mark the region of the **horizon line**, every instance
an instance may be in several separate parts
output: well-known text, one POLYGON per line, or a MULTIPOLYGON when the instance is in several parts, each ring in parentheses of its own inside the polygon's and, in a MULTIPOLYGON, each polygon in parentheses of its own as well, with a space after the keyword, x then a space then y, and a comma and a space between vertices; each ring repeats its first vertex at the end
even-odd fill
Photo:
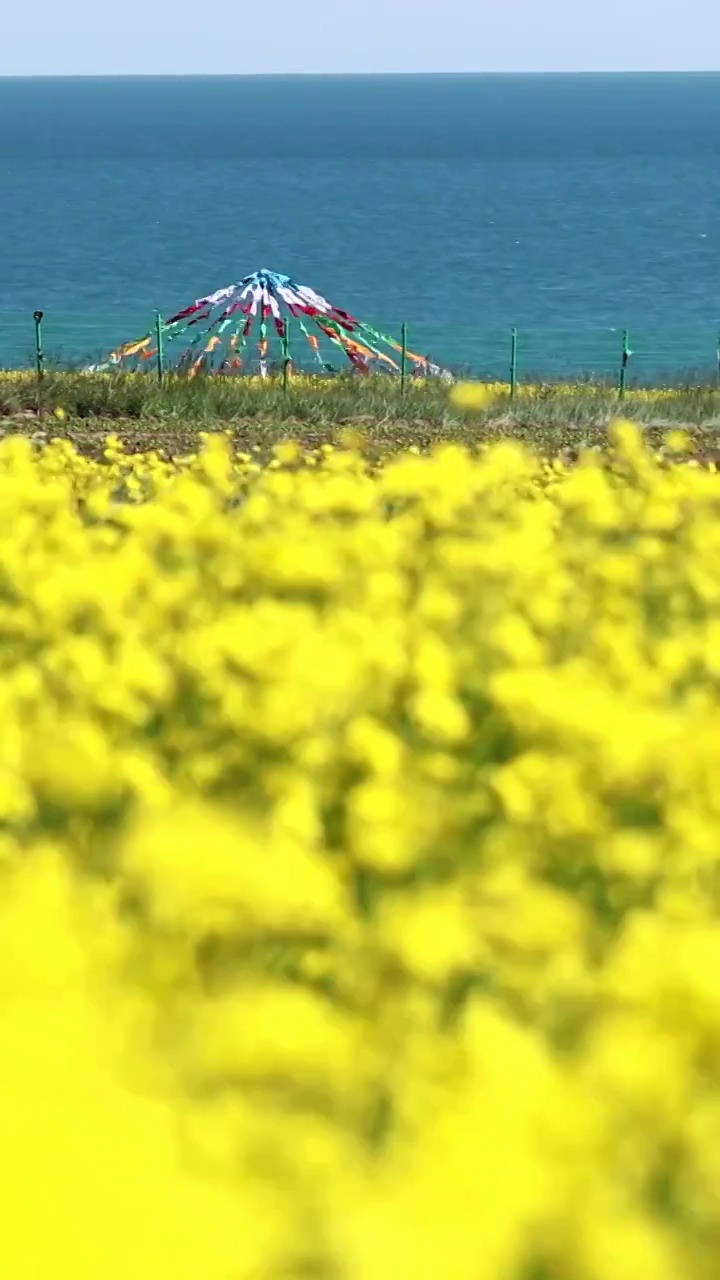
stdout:
POLYGON ((266 71, 259 72, 193 71, 123 72, 40 72, 0 73, 0 80, 79 80, 138 80, 161 79, 282 79, 417 78, 462 78, 536 76, 576 77, 637 76, 720 76, 720 68, 691 69, 677 68, 638 69, 629 67, 624 69, 561 69, 453 71, 441 70, 359 71, 266 71))

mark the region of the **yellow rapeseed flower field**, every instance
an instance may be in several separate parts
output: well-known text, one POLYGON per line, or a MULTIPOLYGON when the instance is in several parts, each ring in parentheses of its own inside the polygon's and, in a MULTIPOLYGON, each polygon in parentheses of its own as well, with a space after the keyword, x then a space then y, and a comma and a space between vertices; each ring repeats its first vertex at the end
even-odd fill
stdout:
POLYGON ((0 1275, 8 1280, 691 1280, 717 1277, 720 1230, 720 479, 709 467, 649 456, 631 425, 618 423, 610 466, 591 453, 569 468, 502 442, 474 457, 456 445, 367 465, 357 444, 307 453, 288 441, 265 468, 218 436, 175 465, 151 453, 130 458, 111 437, 102 464, 84 459, 62 440, 37 450, 21 436, 0 443, 0 1205, 0 1275))

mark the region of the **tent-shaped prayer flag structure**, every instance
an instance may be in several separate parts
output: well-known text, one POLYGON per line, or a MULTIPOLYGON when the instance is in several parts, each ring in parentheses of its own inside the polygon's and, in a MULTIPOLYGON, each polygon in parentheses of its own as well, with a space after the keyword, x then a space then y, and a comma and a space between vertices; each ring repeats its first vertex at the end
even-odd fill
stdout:
MULTIPOLYGON (((308 286, 297 284, 291 277, 263 269, 197 300, 158 325, 153 332, 117 348, 99 368, 138 369, 159 358, 159 342, 165 367, 192 376, 202 373, 268 374, 272 367, 281 367, 288 362, 303 363, 296 353, 299 340, 308 345, 304 348, 317 372, 337 372, 332 353, 358 372, 400 373, 404 345, 395 338, 387 337, 337 306, 308 286)), ((442 371, 424 356, 405 350, 406 367, 421 375, 440 376, 442 371)))

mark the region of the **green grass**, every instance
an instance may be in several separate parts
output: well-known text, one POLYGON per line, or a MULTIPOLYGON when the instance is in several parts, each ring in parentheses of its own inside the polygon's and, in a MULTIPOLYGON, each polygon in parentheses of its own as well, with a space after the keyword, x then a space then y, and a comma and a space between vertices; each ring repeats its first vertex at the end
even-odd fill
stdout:
POLYGON ((439 382, 409 383, 403 395, 398 382, 380 377, 361 380, 341 376, 319 386, 299 379, 285 393, 280 383, 218 378, 191 380, 171 378, 161 388, 152 376, 112 376, 54 373, 45 376, 39 403, 37 382, 31 375, 0 375, 0 432, 23 430, 41 439, 67 435, 86 451, 99 452, 104 436, 113 430, 132 449, 157 447, 173 455, 193 448, 199 430, 230 429, 240 447, 265 449, 281 437, 293 436, 311 447, 337 438, 339 428, 349 425, 361 427, 377 451, 416 445, 424 449, 441 440, 461 440, 471 444, 498 437, 520 438, 546 453, 604 443, 608 422, 621 414, 646 425, 652 436, 675 424, 691 428, 702 448, 711 452, 720 444, 720 388, 701 385, 670 389, 630 389, 622 401, 615 389, 597 384, 536 386, 530 392, 522 387, 514 400, 500 390, 480 414, 464 414, 453 406, 448 388, 439 382))
MULTIPOLYGON (((75 373, 47 373, 42 385, 42 403, 49 410, 59 407, 75 418, 180 419, 188 421, 249 420, 255 418, 290 419, 311 422, 351 421, 363 415, 373 420, 408 419, 439 423, 459 416, 450 405, 449 390, 441 381, 415 382, 409 379, 404 396, 398 380, 383 377, 357 378, 341 376, 318 383, 305 379, 291 380, 287 394, 279 381, 213 378, 168 378, 162 388, 152 375, 91 375, 75 373)), ((522 385, 514 402, 500 390, 487 413, 496 416, 511 413, 520 420, 528 417, 592 423, 617 414, 620 404, 617 389, 599 383, 534 385, 531 399, 522 385)), ((630 389, 625 397, 624 411, 645 421, 658 418, 697 423, 720 417, 720 386, 690 385, 678 388, 630 389)), ((31 375, 0 374, 0 405, 6 412, 36 408, 38 398, 37 381, 31 375)))

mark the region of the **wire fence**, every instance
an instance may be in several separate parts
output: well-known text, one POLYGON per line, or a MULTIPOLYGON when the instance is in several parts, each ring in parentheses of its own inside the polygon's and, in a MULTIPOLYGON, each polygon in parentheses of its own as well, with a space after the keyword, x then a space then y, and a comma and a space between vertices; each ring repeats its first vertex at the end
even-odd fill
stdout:
MULTIPOLYGON (((426 318, 417 321, 386 318, 377 323, 376 329, 400 342, 405 333, 409 349, 456 373, 513 384, 540 380, 557 381, 586 379, 622 385, 678 384, 694 382, 720 384, 720 322, 661 331, 640 325, 629 329, 568 324, 546 328, 484 324, 450 319, 442 328, 426 318)), ((131 339, 157 333, 157 316, 128 311, 70 314, 60 312, 0 313, 0 369, 80 370, 105 362, 110 351, 131 339)), ((296 369, 311 369, 316 359, 299 332, 292 334, 289 356, 296 369)), ((168 368, 173 363, 174 351, 165 349, 168 368)), ((249 350, 246 369, 251 372, 253 354, 249 350)))

